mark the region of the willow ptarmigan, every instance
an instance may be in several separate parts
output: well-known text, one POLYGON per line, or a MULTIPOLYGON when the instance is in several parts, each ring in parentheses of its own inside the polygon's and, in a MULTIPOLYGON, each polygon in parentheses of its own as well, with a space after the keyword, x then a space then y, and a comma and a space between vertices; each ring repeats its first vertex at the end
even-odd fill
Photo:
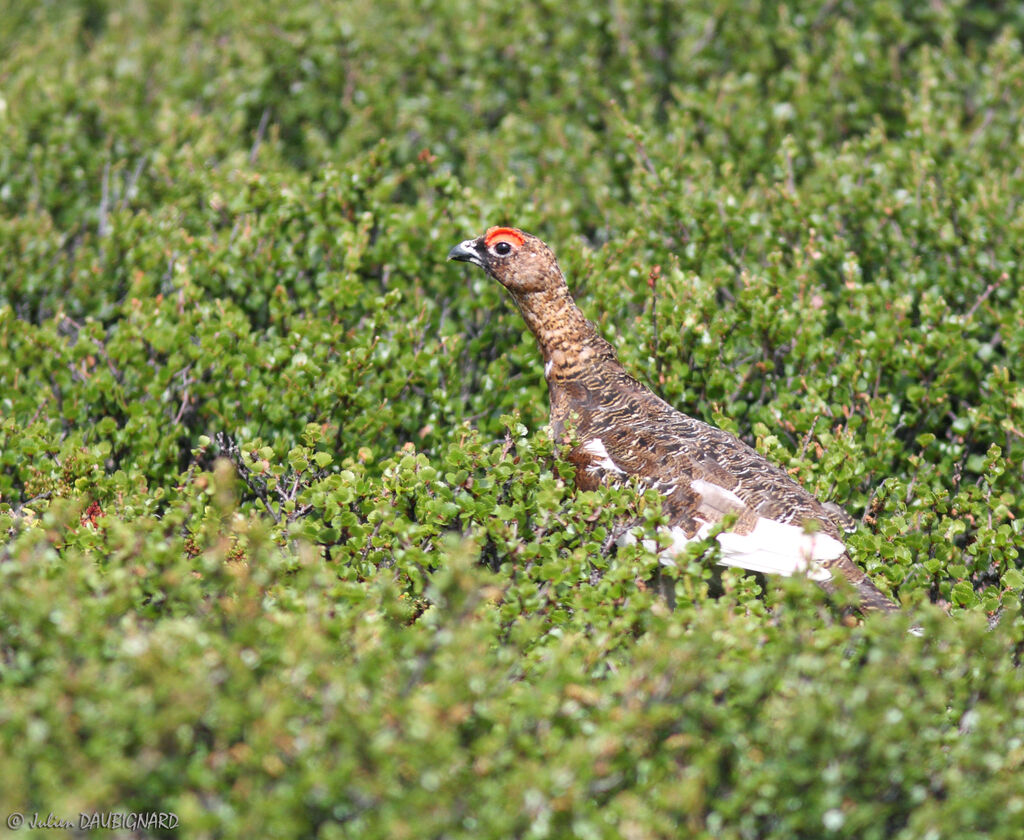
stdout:
POLYGON ((728 433, 679 412, 629 375, 619 362, 612 346, 600 337, 573 300, 552 251, 538 238, 515 228, 493 227, 477 239, 463 241, 452 249, 447 258, 476 264, 508 290, 541 348, 550 400, 550 422, 556 436, 562 435, 571 416, 580 443, 568 454, 576 469, 576 483, 582 490, 635 475, 644 486, 656 488, 663 494, 663 508, 669 519, 673 543, 665 553, 679 553, 688 542, 705 538, 716 523, 734 513, 733 527, 718 534, 723 564, 764 573, 804 574, 831 592, 837 578, 844 578, 855 588, 861 611, 898 609, 849 558, 839 532, 853 521, 836 506, 822 503, 750 447, 728 433))

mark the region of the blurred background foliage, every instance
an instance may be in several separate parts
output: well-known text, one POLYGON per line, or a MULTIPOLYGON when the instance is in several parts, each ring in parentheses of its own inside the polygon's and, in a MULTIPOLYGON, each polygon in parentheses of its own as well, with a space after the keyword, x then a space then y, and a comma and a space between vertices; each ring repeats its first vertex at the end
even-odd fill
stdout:
POLYGON ((346 2, 11 2, 0 11, 0 801, 7 811, 162 810, 180 814, 180 836, 565 837, 1019 837, 1024 822, 1020 499, 1024 474, 1024 288, 1020 267, 1024 225, 1024 13, 1017 4, 857 2, 346 2), (638 546, 615 551, 608 537, 625 518, 654 534, 658 500, 628 490, 577 494, 545 430, 547 395, 536 349, 517 312, 482 274, 444 263, 449 246, 496 223, 523 226, 551 243, 583 308, 637 376, 678 407, 736 433, 862 522, 849 541, 855 558, 910 614, 853 628, 809 585, 715 571, 713 554, 693 557, 671 580, 679 606, 669 613, 650 584, 658 560, 638 546), (927 628, 923 641, 904 634, 911 619, 927 628))

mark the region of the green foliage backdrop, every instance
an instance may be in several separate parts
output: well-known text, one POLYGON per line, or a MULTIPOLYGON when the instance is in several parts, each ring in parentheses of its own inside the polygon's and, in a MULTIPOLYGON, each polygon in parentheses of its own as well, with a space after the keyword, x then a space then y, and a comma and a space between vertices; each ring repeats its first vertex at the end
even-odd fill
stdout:
POLYGON ((15 0, 0 10, 0 803, 6 814, 173 811, 181 837, 540 838, 1007 837, 1024 834, 1024 559, 1020 505, 1024 475, 1024 44, 1024 14, 1015 4, 802 2, 351 2, 15 0), (546 390, 533 341, 499 287, 443 259, 451 245, 499 222, 532 230, 553 245, 582 306, 634 372, 674 405, 743 436, 810 488, 862 520, 849 545, 856 559, 907 611, 853 626, 809 584, 717 571, 710 548, 671 577, 678 607, 670 612, 650 584, 658 559, 641 547, 610 548, 615 523, 634 516, 652 536, 661 516, 656 499, 625 490, 578 494, 545 429, 546 390))

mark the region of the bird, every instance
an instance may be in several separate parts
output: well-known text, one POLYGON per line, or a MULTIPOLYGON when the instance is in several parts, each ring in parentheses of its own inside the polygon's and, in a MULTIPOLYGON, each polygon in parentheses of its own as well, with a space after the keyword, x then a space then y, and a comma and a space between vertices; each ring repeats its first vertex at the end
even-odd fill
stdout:
POLYGON ((830 594, 845 584, 852 588, 860 613, 889 612, 900 609, 850 557, 841 534, 856 527, 853 519, 836 504, 820 501, 785 472, 735 436, 677 410, 627 372, 613 348, 576 304, 552 250, 540 238, 516 228, 497 225, 476 238, 463 241, 451 248, 447 259, 476 265, 507 290, 540 347, 549 394, 551 433, 561 439, 570 428, 575 436, 567 458, 575 466, 575 484, 581 491, 635 480, 640 488, 659 491, 671 543, 664 551, 666 565, 692 542, 706 539, 717 529, 721 564, 764 574, 805 575, 830 594))

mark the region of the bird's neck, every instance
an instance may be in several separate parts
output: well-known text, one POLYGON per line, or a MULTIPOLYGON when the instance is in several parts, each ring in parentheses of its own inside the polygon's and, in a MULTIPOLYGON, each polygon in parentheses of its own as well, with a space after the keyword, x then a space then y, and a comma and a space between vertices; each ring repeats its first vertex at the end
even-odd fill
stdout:
POLYGON ((595 328, 574 302, 566 286, 560 288, 521 293, 513 295, 527 325, 538 341, 545 363, 545 375, 548 380, 575 377, 586 368, 600 361, 609 361, 618 364, 615 352, 611 345, 599 336, 595 328))

